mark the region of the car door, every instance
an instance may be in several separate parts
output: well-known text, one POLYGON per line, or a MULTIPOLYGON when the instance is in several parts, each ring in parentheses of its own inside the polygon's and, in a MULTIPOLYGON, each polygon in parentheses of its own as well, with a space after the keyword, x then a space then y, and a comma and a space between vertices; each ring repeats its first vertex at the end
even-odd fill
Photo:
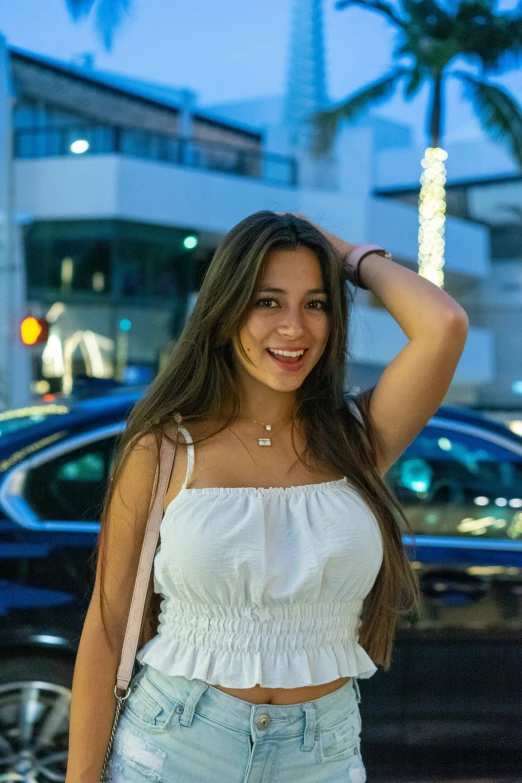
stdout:
POLYGON ((12 523, 3 527, 0 548, 3 580, 1 584, 4 609, 0 621, 4 645, 14 638, 17 643, 32 643, 31 639, 38 638, 44 644, 75 647, 79 641, 83 620, 91 596, 94 571, 94 554, 103 502, 117 435, 123 426, 119 423, 67 439, 17 464, 7 475, 0 491, 0 503, 4 514, 12 523))
POLYGON ((118 423, 62 440, 24 460, 23 455, 31 453, 32 444, 11 456, 12 465, 0 487, 0 507, 4 518, 0 520, 0 780, 22 779, 18 773, 24 772, 24 780, 64 782, 66 776, 69 715, 74 659, 92 590, 94 561, 92 557, 99 527, 99 519, 118 433, 123 425, 118 423))
MULTIPOLYGON (((421 606, 402 643, 406 662, 405 737, 415 771, 444 769, 453 774, 511 772, 522 761, 522 445, 478 425, 438 417, 431 420, 385 476, 386 480, 402 504, 414 532, 415 553, 412 562, 421 586, 421 606)), ((404 542, 413 543, 407 533, 404 542)))

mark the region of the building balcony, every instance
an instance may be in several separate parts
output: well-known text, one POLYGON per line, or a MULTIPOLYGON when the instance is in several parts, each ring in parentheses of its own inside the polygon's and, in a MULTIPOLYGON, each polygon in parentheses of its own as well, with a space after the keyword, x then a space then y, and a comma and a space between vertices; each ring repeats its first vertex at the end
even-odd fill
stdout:
POLYGON ((211 142, 129 128, 86 125, 85 126, 24 129, 15 131, 13 139, 13 153, 15 158, 30 159, 68 156, 77 157, 115 154, 157 161, 178 166, 226 173, 240 177, 257 179, 272 184, 293 187, 297 186, 297 161, 292 157, 236 145, 211 142))
POLYGON ((146 224, 188 228, 192 230, 212 234, 214 247, 225 233, 247 215, 263 209, 298 211, 298 192, 294 187, 277 185, 260 178, 233 175, 224 171, 168 164, 159 160, 144 159, 120 154, 94 154, 89 156, 42 157, 35 159, 18 159, 14 161, 15 209, 28 220, 37 221, 107 219, 128 220, 146 224))
MULTIPOLYGON (((230 228, 247 215, 263 209, 300 212, 352 243, 377 242, 389 249, 399 262, 416 267, 418 248, 418 210, 413 206, 385 198, 372 196, 357 188, 346 191, 296 187, 297 173, 293 158, 244 150, 226 145, 185 142, 177 137, 160 137, 140 133, 136 137, 123 130, 118 138, 111 129, 102 128, 98 136, 82 139, 90 144, 86 152, 74 154, 69 150, 74 141, 61 130, 56 136, 20 131, 15 135, 15 208, 33 220, 120 219, 208 232, 215 245, 230 228)), ((489 240, 487 228, 458 218, 446 217, 446 242, 445 275, 452 291, 487 278, 489 274, 489 240)))

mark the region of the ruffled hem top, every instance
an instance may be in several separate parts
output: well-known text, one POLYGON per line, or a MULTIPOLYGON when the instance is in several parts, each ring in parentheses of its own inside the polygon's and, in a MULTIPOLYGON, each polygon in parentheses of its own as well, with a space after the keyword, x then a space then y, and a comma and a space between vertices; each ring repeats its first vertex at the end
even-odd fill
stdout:
MULTIPOLYGON (((169 505, 161 523, 159 547, 154 558, 154 590, 162 596, 158 634, 138 651, 137 659, 163 672, 230 688, 295 688, 326 683, 342 677, 370 678, 378 669, 358 641, 363 601, 371 589, 382 565, 383 549, 379 526, 372 511, 346 479, 289 487, 238 487, 186 488, 194 459, 189 447, 187 477, 180 492, 169 505)), ((190 445, 192 441, 186 428, 179 427, 190 445)))
POLYGON ((229 608, 205 605, 190 605, 185 602, 169 600, 162 613, 160 632, 138 652, 138 660, 160 670, 166 674, 202 679, 206 682, 232 688, 250 688, 257 684, 269 688, 294 688, 325 683, 344 677, 370 678, 377 668, 361 645, 356 641, 358 620, 362 602, 307 604, 280 604, 269 607, 229 608))

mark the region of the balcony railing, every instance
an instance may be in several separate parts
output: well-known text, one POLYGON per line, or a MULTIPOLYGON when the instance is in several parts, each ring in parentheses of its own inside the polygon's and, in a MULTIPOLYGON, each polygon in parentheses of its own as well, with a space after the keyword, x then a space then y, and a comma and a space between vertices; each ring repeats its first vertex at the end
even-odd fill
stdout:
POLYGON ((13 146, 15 158, 37 158, 68 155, 79 157, 85 155, 120 154, 184 166, 222 172, 249 178, 259 179, 269 183, 289 187, 296 187, 298 178, 297 162, 294 158, 278 154, 246 149, 232 145, 199 141, 182 137, 117 127, 85 125, 81 126, 52 127, 31 129, 19 129, 14 132, 13 146))

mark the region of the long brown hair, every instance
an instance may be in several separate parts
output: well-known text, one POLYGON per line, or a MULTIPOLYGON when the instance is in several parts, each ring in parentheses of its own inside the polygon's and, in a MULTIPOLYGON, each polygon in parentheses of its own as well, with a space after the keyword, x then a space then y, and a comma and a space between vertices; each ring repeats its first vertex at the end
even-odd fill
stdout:
MULTIPOLYGON (((324 287, 328 293, 329 338, 323 354, 296 392, 294 420, 302 425, 307 447, 305 452, 315 463, 347 476, 374 513, 381 531, 384 551, 382 564, 374 585, 364 601, 358 639, 375 663, 389 670, 398 616, 419 609, 419 588, 402 540, 398 517, 402 518, 414 541, 414 534, 400 505, 376 469, 377 434, 372 429, 367 413, 372 387, 359 398, 362 423, 351 409, 345 387, 347 378, 348 332, 354 299, 352 270, 346 268, 339 254, 322 233, 305 220, 292 215, 263 210, 246 217, 230 230, 217 248, 204 279, 194 307, 169 358, 144 395, 133 407, 117 445, 101 516, 101 526, 96 555, 102 558, 100 566, 100 605, 105 633, 103 575, 106 564, 106 535, 113 492, 128 454, 144 435, 154 433, 158 449, 164 428, 172 426, 177 411, 188 421, 225 421, 223 429, 240 413, 232 341, 248 318, 268 255, 276 249, 291 250, 303 245, 314 252, 321 266, 324 287)), ((156 634, 160 599, 153 591, 151 577, 146 615, 140 639, 140 645, 156 634)), ((239 348, 246 361, 250 360, 239 341, 239 348)))

